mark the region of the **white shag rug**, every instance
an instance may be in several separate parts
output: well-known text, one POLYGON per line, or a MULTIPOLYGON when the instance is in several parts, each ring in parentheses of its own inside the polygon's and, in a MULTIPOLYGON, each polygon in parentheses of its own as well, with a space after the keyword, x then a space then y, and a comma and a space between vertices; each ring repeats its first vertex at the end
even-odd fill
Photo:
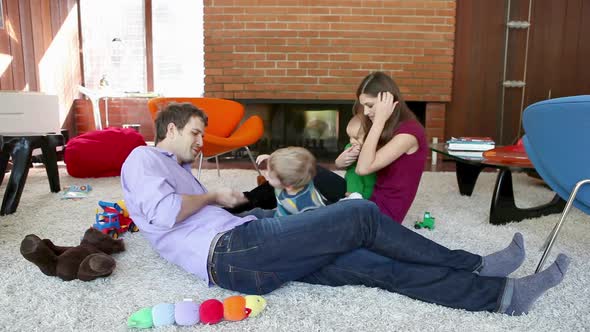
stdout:
MULTIPOLYGON (((0 217, 0 331, 127 331, 126 320, 135 310, 163 302, 176 302, 188 297, 200 302, 210 298, 223 299, 237 293, 216 287, 209 288, 197 278, 160 258, 139 233, 124 235, 127 251, 116 255, 117 266, 112 276, 90 282, 74 281, 67 282, 42 274, 39 269, 20 255, 19 246, 25 235, 32 233, 52 240, 58 245, 77 245, 84 231, 93 223, 98 200, 115 201, 122 198, 119 178, 79 179, 69 177, 62 168, 60 172, 62 186, 89 184, 94 188, 87 198, 80 200, 61 200, 60 195, 50 193, 44 169, 34 168, 30 171, 17 213, 0 217)), ((223 322, 213 326, 169 327, 156 329, 161 331, 363 331, 578 331, 590 329, 590 217, 573 208, 549 259, 549 264, 560 251, 573 258, 569 271, 562 283, 542 296, 528 315, 518 317, 482 312, 474 313, 421 302, 382 290, 358 286, 328 287, 294 282, 266 296, 268 307, 260 316, 239 322, 223 322)), ((517 230, 524 234, 527 251, 526 263, 512 275, 518 278, 533 272, 540 257, 539 249, 560 215, 555 215, 499 226, 489 225, 488 218, 495 173, 481 173, 471 198, 460 196, 454 173, 424 173, 418 195, 404 223, 408 228, 428 210, 436 219, 436 230, 417 230, 421 234, 451 248, 460 248, 484 255, 505 246, 517 230)), ((204 170, 202 181, 210 189, 223 185, 240 190, 248 190, 255 186, 256 172, 247 170, 222 170, 219 178, 214 170, 204 170)), ((535 206, 550 200, 553 194, 536 180, 518 173, 514 178, 517 202, 521 207, 535 206)), ((0 190, 4 193, 8 173, 0 190)))

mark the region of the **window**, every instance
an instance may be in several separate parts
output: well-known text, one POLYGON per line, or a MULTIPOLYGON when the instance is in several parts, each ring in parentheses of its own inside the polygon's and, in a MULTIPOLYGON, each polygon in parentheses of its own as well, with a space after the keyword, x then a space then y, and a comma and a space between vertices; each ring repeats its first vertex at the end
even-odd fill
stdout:
POLYGON ((81 0, 80 4, 82 27, 82 40, 85 86, 92 89, 97 89, 103 76, 114 91, 146 91, 147 87, 146 80, 146 61, 144 0, 105 0, 101 1, 89 0, 81 0))
POLYGON ((4 17, 3 10, 2 1, 0 0, 0 29, 3 29, 4 27, 4 17))
POLYGON ((162 94, 170 96, 202 96, 204 91, 203 34, 203 1, 185 0, 170 1, 166 0, 152 0, 153 35, 153 50, 154 90, 162 94))
POLYGON ((203 6, 201 1, 187 0, 168 1, 164 0, 80 0, 85 87, 93 89, 99 88, 101 81, 108 84, 114 91, 125 92, 141 92, 154 91, 163 95, 176 96, 202 96, 204 89, 203 33, 203 6))

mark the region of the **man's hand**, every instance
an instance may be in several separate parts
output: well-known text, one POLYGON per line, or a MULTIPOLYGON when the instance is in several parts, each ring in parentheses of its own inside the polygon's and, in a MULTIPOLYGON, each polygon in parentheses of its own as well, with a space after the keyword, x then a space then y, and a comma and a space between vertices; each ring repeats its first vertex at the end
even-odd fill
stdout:
POLYGON ((335 162, 337 168, 341 168, 342 169, 346 168, 351 165, 357 160, 360 153, 361 146, 357 145, 352 145, 352 146, 342 152, 337 158, 335 162))
POLYGON ((215 198, 215 203, 221 206, 226 207, 232 208, 245 203, 248 201, 242 192, 239 192, 232 189, 226 188, 222 188, 214 192, 215 198))
POLYGON ((227 188, 223 188, 218 190, 208 192, 203 194, 189 195, 182 195, 182 199, 181 208, 176 218, 175 223, 180 223, 204 207, 211 204, 216 204, 225 207, 234 207, 248 202, 247 198, 245 197, 243 193, 227 188))

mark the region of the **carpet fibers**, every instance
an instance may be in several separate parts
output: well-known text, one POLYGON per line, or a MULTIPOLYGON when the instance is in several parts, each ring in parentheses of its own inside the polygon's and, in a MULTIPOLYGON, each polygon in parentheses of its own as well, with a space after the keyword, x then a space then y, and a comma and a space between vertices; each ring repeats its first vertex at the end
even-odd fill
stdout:
MULTIPOLYGON (((94 190, 83 200, 61 200, 60 195, 50 193, 44 169, 34 168, 30 171, 17 213, 0 218, 0 331, 127 331, 126 321, 130 314, 140 308, 164 302, 176 302, 186 298, 202 301, 210 298, 223 299, 236 293, 215 287, 209 288, 197 278, 160 258, 139 233, 124 235, 127 251, 116 255, 117 267, 110 277, 88 282, 77 281, 64 282, 56 277, 47 277, 19 254, 19 245, 25 235, 32 233, 52 240, 58 245, 77 245, 84 231, 93 223, 98 200, 115 201, 122 198, 119 178, 91 179, 74 179, 60 169, 62 186, 90 184, 94 190)), ((548 261, 552 262, 559 251, 568 254, 573 260, 563 282, 540 298, 528 315, 518 317, 482 312, 473 313, 421 302, 382 290, 358 286, 328 287, 293 282, 266 296, 268 306, 261 316, 238 322, 223 322, 214 326, 166 327, 157 331, 420 331, 581 331, 590 329, 590 217, 573 208, 548 261)), ((487 223, 495 173, 482 173, 471 197, 459 196, 454 173, 424 173, 418 195, 403 225, 409 227, 428 210, 436 219, 436 230, 416 230, 421 234, 451 248, 461 248, 480 254, 486 254, 506 246, 515 231, 523 232, 527 254, 524 265, 511 276, 520 277, 532 273, 541 254, 539 249, 559 216, 553 215, 495 227, 487 223)), ((257 173, 247 170, 222 170, 219 178, 214 170, 205 170, 202 177, 205 185, 211 189, 221 186, 242 190, 254 188, 257 173)), ((550 200, 554 194, 535 179, 518 174, 513 177, 518 206, 525 207, 535 206, 550 200)), ((0 191, 4 194, 5 182, 0 191)))

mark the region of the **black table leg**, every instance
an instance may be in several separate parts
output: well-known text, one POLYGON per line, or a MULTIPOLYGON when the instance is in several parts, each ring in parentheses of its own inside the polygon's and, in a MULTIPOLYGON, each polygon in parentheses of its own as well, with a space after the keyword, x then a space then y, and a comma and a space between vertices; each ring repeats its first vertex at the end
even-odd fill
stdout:
POLYGON ((479 175, 481 171, 484 167, 480 165, 475 165, 462 162, 456 160, 456 175, 460 193, 463 195, 471 196, 476 182, 479 175))
POLYGON ((504 224, 510 222, 520 221, 524 219, 538 217, 562 212, 565 206, 566 202, 557 195, 548 203, 540 206, 522 209, 516 206, 514 198, 513 184, 511 175, 511 171, 507 168, 504 168, 499 171, 497 178, 490 209, 490 224, 504 224))
POLYGON ((57 193, 61 190, 60 186, 60 182, 57 164, 57 158, 56 147, 63 141, 54 136, 55 137, 44 137, 41 143, 41 147, 43 156, 43 160, 48 178, 51 192, 57 193))
POLYGON ((14 213, 19 203, 29 170, 29 166, 31 162, 32 144, 31 140, 27 138, 21 138, 14 142, 10 152, 13 160, 13 166, 10 177, 8 182, 0 211, 0 215, 4 215, 14 213))
POLYGON ((10 158, 10 154, 8 152, 4 151, 0 151, 0 185, 2 184, 5 174, 8 164, 10 158))

